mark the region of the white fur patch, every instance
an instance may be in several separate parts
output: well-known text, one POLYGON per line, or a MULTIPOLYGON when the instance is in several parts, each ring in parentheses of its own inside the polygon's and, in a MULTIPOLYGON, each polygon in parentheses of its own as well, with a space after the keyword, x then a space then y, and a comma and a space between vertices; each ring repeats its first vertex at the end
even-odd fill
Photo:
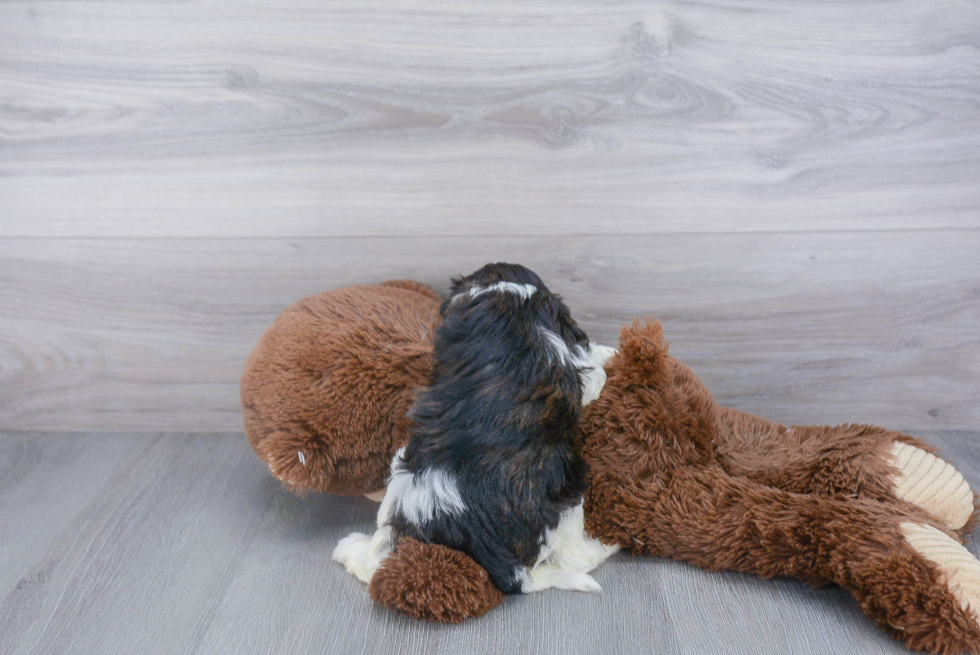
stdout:
POLYGON ((427 470, 415 480, 415 476, 405 469, 403 448, 398 450, 391 463, 391 475, 377 514, 377 529, 372 536, 359 533, 353 533, 342 539, 335 548, 332 555, 333 559, 346 567, 347 571, 365 583, 369 583, 373 575, 387 556, 392 552, 392 528, 388 524, 395 511, 399 508, 408 520, 416 524, 434 517, 436 513, 458 513, 466 510, 466 506, 459 493, 455 480, 447 473, 437 470, 427 470))
POLYGON ((618 352, 614 348, 590 342, 589 347, 589 368, 584 369, 580 374, 582 389, 582 402, 583 406, 587 405, 598 398, 603 388, 607 378, 604 368, 606 362, 618 352))
POLYGON ((587 405, 598 398, 606 380, 604 365, 606 361, 616 354, 616 349, 590 342, 587 349, 577 345, 570 348, 558 334, 541 326, 539 330, 553 353, 558 356, 563 365, 576 367, 579 371, 579 377, 582 390, 582 405, 587 405))
POLYGON ((602 588, 588 573, 593 570, 610 556, 619 550, 619 545, 607 546, 585 533, 583 504, 579 504, 563 513, 557 528, 547 531, 536 563, 530 571, 523 569, 518 573, 524 594, 551 588, 585 591, 598 591, 602 588))
POLYGON ((601 591, 601 587, 595 579, 587 573, 564 570, 559 568, 546 565, 537 565, 522 579, 521 593, 532 593, 552 588, 575 591, 590 592, 596 592, 601 591))
POLYGON ((340 540, 332 553, 332 558, 337 562, 345 566, 346 570, 364 583, 369 583, 375 572, 392 551, 392 528, 386 525, 377 529, 372 537, 359 533, 353 533, 340 540))
POLYGON ((432 519, 438 514, 458 515, 467 509, 452 475, 439 469, 427 469, 417 476, 405 468, 404 447, 396 453, 391 465, 391 475, 378 517, 379 527, 388 521, 399 508, 408 521, 416 525, 432 519))
POLYGON ((539 327, 539 332, 544 338, 552 353, 558 357, 562 364, 567 366, 584 367, 591 365, 587 349, 577 345, 569 347, 561 337, 555 332, 544 327, 539 327))
POLYGON ((485 287, 477 286, 471 287, 468 291, 456 295, 452 298, 452 302, 463 297, 474 297, 492 292, 501 292, 512 293, 519 296, 524 300, 528 299, 538 290, 536 286, 531 284, 520 284, 512 282, 498 282, 485 287))

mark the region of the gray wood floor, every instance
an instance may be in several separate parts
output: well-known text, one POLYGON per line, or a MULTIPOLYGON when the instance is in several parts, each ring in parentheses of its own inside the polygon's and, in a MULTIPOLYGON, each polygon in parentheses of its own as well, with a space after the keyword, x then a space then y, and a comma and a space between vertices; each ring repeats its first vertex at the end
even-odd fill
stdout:
MULTIPOLYGON (((794 580, 762 580, 739 574, 715 574, 672 561, 616 555, 595 573, 605 590, 599 594, 552 591, 509 599, 488 616, 456 626, 421 623, 376 607, 367 597, 366 588, 328 558, 332 545, 349 531, 369 529, 377 506, 365 499, 313 494, 301 500, 282 489, 255 459, 242 434, 8 433, 0 441, 0 537, 0 651, 6 654, 219 653, 246 655, 325 653, 647 653, 872 654, 905 652, 903 648, 865 619, 849 596, 838 588, 813 590, 794 580)), ((972 485, 980 487, 980 457, 973 445, 980 434, 959 432, 925 435, 952 457, 972 485)), ((980 552, 976 538, 968 545, 974 554, 980 552)))
POLYGON ((264 653, 420 651, 642 652, 876 653, 902 650, 862 618, 845 593, 735 575, 712 575, 671 562, 618 557, 599 572, 602 596, 549 593, 514 600, 485 619, 458 627, 417 624, 372 607, 362 588, 327 559, 338 536, 371 523, 368 502, 319 496, 296 499, 277 488, 242 438, 237 383, 247 353, 280 310, 301 296, 340 285, 411 276, 445 290, 448 277, 497 259, 528 263, 562 294, 593 338, 612 344, 621 324, 640 314, 662 318, 673 350, 707 382, 719 401, 787 423, 871 422, 930 436, 947 445, 975 486, 980 474, 980 2, 919 0, 763 0, 697 1, 501 0, 490 3, 320 0, 3 1, 0 13, 0 653, 264 653))

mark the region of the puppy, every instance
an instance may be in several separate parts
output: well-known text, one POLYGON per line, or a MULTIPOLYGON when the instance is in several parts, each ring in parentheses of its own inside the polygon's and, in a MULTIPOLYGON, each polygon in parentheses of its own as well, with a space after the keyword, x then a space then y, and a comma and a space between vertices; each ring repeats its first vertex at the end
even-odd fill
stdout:
POLYGON ((395 455, 374 538, 353 534, 339 544, 333 556, 366 583, 401 536, 448 546, 465 552, 486 569, 493 583, 505 593, 526 593, 551 587, 598 591, 598 584, 587 574, 615 550, 585 536, 581 504, 587 466, 573 447, 581 405, 597 397, 605 378, 602 363, 615 351, 589 343, 586 333, 577 326, 563 302, 530 269, 514 264, 489 264, 471 275, 454 280, 451 298, 441 306, 444 320, 435 337, 434 365, 429 387, 419 393, 410 415, 413 421, 409 444, 395 455))

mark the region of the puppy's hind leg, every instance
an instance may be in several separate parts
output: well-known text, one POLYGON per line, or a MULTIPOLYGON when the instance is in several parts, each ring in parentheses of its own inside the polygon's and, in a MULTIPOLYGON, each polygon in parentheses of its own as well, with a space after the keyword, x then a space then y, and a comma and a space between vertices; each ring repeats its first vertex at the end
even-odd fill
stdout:
POLYGON ((564 569, 548 564, 537 564, 531 569, 509 554, 485 559, 483 565, 494 585, 506 594, 531 593, 551 588, 582 591, 599 591, 600 587, 594 579, 586 573, 564 569))
POLYGON ((353 533, 340 540, 332 553, 332 559, 345 566, 348 572, 355 576, 362 582, 368 584, 375 573, 387 556, 391 553, 393 540, 391 526, 385 525, 378 528, 374 534, 370 536, 360 533, 353 533))
POLYGON ((592 592, 601 591, 601 586, 587 573, 568 570, 545 564, 540 564, 529 570, 525 568, 520 574, 522 578, 521 592, 526 593, 531 593, 551 588, 577 591, 592 592))
POLYGON ((605 545, 585 533, 583 505, 580 503, 562 514, 559 524, 554 530, 547 531, 545 541, 536 564, 528 573, 527 584, 522 587, 525 593, 551 588, 581 591, 601 591, 600 585, 588 574, 611 555, 619 550, 619 545, 605 545))

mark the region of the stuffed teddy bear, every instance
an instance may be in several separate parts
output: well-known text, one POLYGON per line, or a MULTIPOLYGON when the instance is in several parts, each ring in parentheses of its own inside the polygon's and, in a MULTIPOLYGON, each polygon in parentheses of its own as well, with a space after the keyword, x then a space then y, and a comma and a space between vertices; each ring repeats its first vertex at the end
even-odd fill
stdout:
MULTIPOLYGON (((978 515, 977 498, 961 475, 930 446, 913 437, 870 425, 785 426, 717 404, 689 367, 670 356, 659 322, 636 321, 622 329, 618 352, 604 365, 607 379, 599 398, 583 409, 579 447, 590 467, 585 506, 585 530, 604 544, 630 550, 633 554, 669 557, 710 570, 735 570, 765 577, 792 576, 813 585, 835 583, 851 592, 867 615, 910 648, 940 653, 980 652, 980 563, 960 544, 978 515)), ((297 492, 382 495, 391 456, 408 441, 406 412, 417 388, 425 385, 431 364, 433 332, 439 323, 440 296, 430 288, 412 281, 394 281, 375 286, 348 287, 305 298, 284 311, 261 339, 246 363, 241 388, 247 438, 272 473, 297 492)), ((455 622, 484 614, 504 600, 480 566, 464 554, 441 546, 403 539, 370 579, 369 593, 376 602, 420 619, 455 622)))
POLYGON ((413 281, 391 281, 375 286, 346 287, 302 299, 284 310, 260 340, 247 361, 240 388, 246 436, 258 456, 267 463, 273 475, 299 494, 312 490, 337 494, 383 494, 391 460, 397 449, 407 443, 407 411, 413 401, 415 389, 426 385, 431 367, 432 338, 440 320, 440 297, 434 290, 413 281))

